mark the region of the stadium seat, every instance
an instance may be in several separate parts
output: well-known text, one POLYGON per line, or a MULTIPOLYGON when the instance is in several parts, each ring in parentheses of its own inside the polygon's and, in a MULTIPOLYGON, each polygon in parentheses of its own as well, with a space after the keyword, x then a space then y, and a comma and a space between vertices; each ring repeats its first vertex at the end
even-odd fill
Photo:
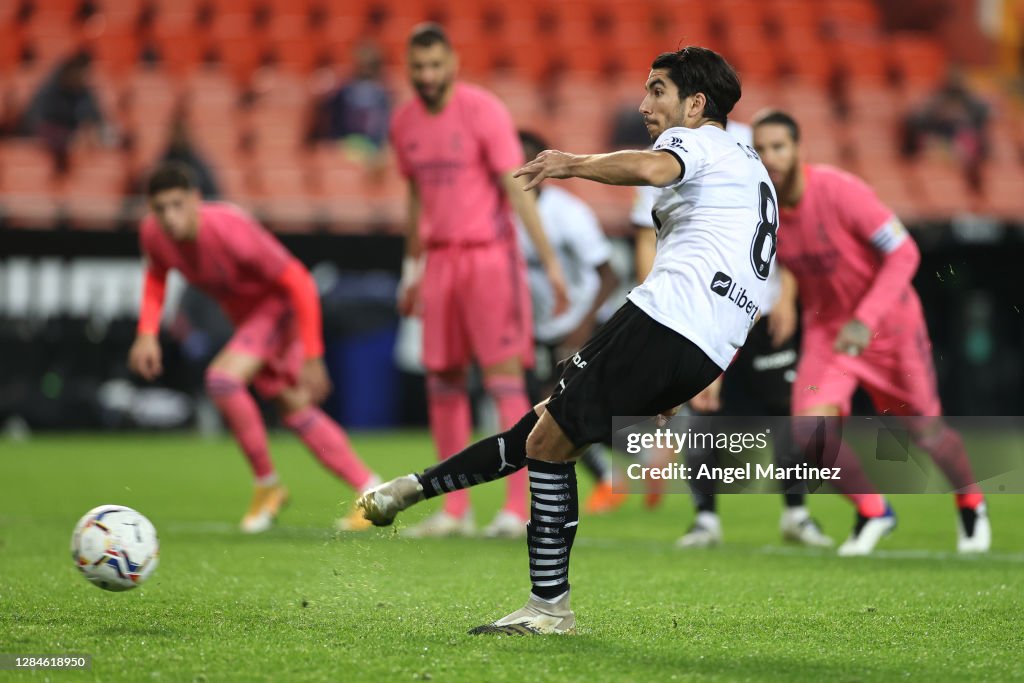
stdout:
POLYGON ((887 51, 890 56, 893 68, 903 87, 920 88, 931 88, 941 81, 948 69, 949 58, 941 45, 935 38, 905 33, 890 36, 887 40, 887 51))
POLYGON ((60 214, 60 206, 56 198, 58 186, 53 170, 53 163, 49 154, 36 141, 7 140, 0 147, 0 209, 3 213, 4 222, 11 227, 29 229, 51 229, 57 224, 60 214))
POLYGON ((71 172, 62 184, 61 199, 71 227, 80 229, 99 230, 116 229, 128 187, 127 165, 123 152, 111 150, 87 150, 72 157, 71 172))

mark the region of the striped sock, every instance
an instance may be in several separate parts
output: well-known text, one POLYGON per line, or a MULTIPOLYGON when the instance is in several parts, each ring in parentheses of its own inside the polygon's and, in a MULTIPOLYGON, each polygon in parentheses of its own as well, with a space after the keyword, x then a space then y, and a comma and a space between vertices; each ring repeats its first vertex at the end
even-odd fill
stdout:
POLYGON ((526 440, 539 419, 535 411, 531 408, 512 428, 505 432, 478 441, 452 456, 416 475, 423 488, 425 498, 430 498, 460 490, 508 476, 522 469, 526 464, 526 440))
POLYGON ((552 600, 569 590, 568 574, 570 554, 579 518, 578 494, 574 463, 553 463, 527 458, 531 499, 531 517, 527 529, 527 535, 532 593, 541 599, 552 600))

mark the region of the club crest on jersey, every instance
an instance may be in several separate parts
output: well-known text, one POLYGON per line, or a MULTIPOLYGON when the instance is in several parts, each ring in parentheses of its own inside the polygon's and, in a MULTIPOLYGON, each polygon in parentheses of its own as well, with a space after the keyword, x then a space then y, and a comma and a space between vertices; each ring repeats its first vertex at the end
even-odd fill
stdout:
POLYGON ((747 314, 753 322, 756 318, 759 307, 747 294, 747 290, 734 282, 731 276, 720 271, 715 274, 710 284, 711 291, 727 299, 747 314))

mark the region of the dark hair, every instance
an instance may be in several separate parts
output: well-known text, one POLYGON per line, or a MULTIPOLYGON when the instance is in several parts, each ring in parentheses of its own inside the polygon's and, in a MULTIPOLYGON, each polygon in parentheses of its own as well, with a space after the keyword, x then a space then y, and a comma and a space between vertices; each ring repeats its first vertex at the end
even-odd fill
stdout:
POLYGON ((736 72, 721 55, 707 48, 689 46, 674 52, 661 53, 652 63, 651 68, 667 70, 670 78, 678 88, 680 100, 700 92, 707 98, 703 116, 725 125, 729 114, 741 96, 741 87, 739 78, 736 72))
POLYGON ((408 40, 408 47, 430 47, 436 44, 440 44, 451 50, 451 43, 446 32, 440 24, 433 22, 425 22, 417 25, 413 29, 408 40))
POLYGON ((518 134, 520 142, 523 148, 526 159, 530 160, 534 158, 541 152, 549 148, 549 144, 537 133, 527 130, 519 130, 518 134))
POLYGON ((767 109, 759 112, 755 115, 752 121, 752 128, 756 128, 763 125, 781 125, 787 128, 794 142, 799 142, 800 138, 800 129, 798 124, 794 118, 789 114, 783 111, 776 109, 767 109))
POLYGON ((182 189, 188 191, 197 189, 198 185, 193 171, 187 166, 178 162, 167 162, 162 164, 149 176, 146 186, 147 196, 151 198, 164 191, 174 189, 182 189))

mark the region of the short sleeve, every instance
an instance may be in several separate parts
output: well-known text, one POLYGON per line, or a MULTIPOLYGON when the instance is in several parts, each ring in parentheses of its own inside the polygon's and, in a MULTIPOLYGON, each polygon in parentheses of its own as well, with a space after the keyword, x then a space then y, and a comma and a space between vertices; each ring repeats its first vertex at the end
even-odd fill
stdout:
POLYGON ((908 235, 902 224, 866 183, 853 175, 843 174, 837 177, 838 181, 834 189, 838 196, 834 198, 841 211, 841 217, 846 227, 860 239, 869 243, 882 253, 888 253, 899 247, 908 235))
POLYGON ((683 171, 681 176, 670 185, 688 181, 694 178, 705 163, 705 155, 703 147, 690 130, 678 127, 668 129, 662 133, 654 144, 653 149, 657 151, 663 151, 673 154, 680 162, 683 171))
POLYGON ((636 189, 633 203, 630 214, 630 219, 633 226, 645 229, 655 229, 656 225, 654 221, 652 213, 660 188, 649 186, 638 186, 636 189))
POLYGON ((524 164, 524 158, 522 148, 512 119, 507 109, 497 98, 487 96, 481 98, 476 114, 477 129, 486 165, 495 176, 517 169, 524 164))

